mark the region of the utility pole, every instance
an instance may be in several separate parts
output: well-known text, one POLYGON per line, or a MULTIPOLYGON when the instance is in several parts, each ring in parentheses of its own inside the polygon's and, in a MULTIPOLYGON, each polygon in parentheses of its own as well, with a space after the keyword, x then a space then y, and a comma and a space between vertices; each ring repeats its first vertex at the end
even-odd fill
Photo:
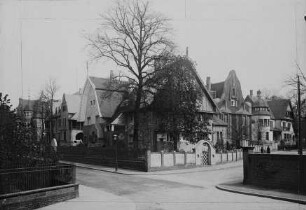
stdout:
POLYGON ((300 91, 300 82, 299 75, 297 75, 297 82, 298 98, 298 106, 297 104, 298 112, 298 136, 299 144, 298 153, 299 155, 303 155, 302 143, 301 132, 301 103, 300 94, 301 96, 300 91))

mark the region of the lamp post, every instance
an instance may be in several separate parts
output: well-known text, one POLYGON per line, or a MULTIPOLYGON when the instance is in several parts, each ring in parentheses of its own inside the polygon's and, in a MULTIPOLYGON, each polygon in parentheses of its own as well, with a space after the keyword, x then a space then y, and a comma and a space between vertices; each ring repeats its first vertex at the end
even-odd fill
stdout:
POLYGON ((118 171, 118 159, 117 154, 118 146, 117 148, 118 142, 118 135, 117 134, 113 134, 113 139, 115 143, 115 171, 118 171))

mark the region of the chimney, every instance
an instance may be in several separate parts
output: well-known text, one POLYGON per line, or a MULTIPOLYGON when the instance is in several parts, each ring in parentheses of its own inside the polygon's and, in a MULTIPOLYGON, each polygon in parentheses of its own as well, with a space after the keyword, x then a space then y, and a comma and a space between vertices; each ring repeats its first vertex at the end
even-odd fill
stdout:
POLYGON ((257 92, 257 97, 261 97, 261 91, 259 89, 257 92))
POLYGON ((186 47, 186 57, 188 57, 188 47, 186 47))
POLYGON ((210 77, 206 77, 206 86, 209 92, 210 90, 211 92, 211 84, 210 77))
POLYGON ((253 90, 250 90, 250 95, 252 98, 253 94, 253 90))

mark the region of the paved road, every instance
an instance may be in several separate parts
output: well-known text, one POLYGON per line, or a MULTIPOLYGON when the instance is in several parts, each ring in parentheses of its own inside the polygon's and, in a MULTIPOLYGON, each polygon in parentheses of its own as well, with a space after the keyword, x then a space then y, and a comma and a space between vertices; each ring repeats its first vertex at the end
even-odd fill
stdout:
POLYGON ((117 174, 81 168, 77 168, 77 181, 81 184, 108 192, 128 199, 135 203, 137 209, 156 209, 160 210, 165 209, 225 209, 246 209, 250 210, 255 209, 306 209, 306 206, 288 202, 233 193, 222 191, 215 188, 216 184, 242 179, 242 166, 239 166, 231 168, 218 170, 200 171, 189 173, 177 173, 158 175, 127 175, 117 174))

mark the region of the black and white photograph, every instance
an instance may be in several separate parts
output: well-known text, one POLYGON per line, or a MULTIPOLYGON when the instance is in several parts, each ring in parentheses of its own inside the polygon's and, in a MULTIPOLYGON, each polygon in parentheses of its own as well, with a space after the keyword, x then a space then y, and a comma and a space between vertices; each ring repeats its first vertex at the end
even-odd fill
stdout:
POLYGON ((245 210, 306 210, 306 0, 0 0, 0 209, 7 210, 39 209, 44 210, 245 210))

